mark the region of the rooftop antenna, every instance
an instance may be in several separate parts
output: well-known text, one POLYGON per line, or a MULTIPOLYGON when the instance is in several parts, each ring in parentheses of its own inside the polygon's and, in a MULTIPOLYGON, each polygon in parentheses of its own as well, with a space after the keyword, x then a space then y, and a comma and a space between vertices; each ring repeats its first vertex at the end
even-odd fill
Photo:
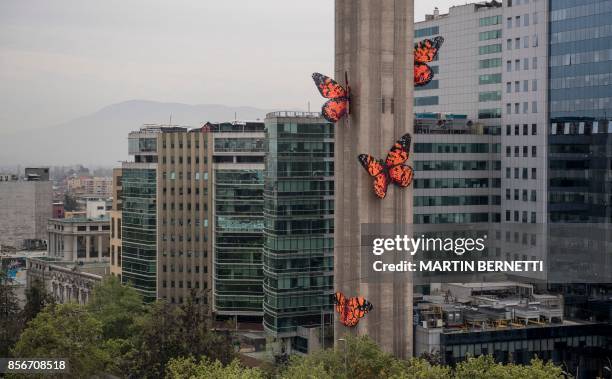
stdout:
POLYGON ((172 113, 170 113, 169 122, 169 126, 172 126, 172 113))
POLYGON ((308 101, 308 111, 310 114, 311 110, 310 105, 310 101, 308 101))
POLYGON ((234 112, 234 120, 237 121, 237 112, 234 112))

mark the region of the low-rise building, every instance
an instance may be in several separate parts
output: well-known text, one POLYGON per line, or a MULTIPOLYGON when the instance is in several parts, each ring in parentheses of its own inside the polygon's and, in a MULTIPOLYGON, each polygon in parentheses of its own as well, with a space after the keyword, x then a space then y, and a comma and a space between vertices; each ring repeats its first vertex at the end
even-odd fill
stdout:
POLYGON ((108 262, 110 257, 110 230, 109 217, 105 215, 97 218, 79 217, 59 219, 50 219, 48 222, 48 247, 49 257, 71 262, 108 262))

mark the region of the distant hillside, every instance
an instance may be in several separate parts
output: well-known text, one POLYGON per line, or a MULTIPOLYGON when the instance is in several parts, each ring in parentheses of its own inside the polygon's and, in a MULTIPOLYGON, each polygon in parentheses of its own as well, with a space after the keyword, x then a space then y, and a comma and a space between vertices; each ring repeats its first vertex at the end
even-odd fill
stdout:
POLYGON ((94 113, 62 124, 34 130, 29 130, 9 135, 0 135, 0 162, 4 165, 57 165, 78 163, 100 165, 116 165, 118 161, 127 160, 127 134, 147 123, 167 123, 172 113, 172 124, 196 127, 207 121, 213 122, 234 120, 235 116, 240 120, 250 120, 263 119, 269 110, 246 107, 233 107, 221 105, 193 105, 137 100, 132 100, 108 106, 94 113))

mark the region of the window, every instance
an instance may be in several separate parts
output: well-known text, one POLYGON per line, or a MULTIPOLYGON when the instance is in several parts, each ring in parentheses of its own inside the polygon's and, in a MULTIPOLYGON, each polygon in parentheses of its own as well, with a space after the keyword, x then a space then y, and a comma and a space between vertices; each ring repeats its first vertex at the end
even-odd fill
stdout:
POLYGON ((496 101, 500 101, 501 99, 501 91, 489 91, 485 92, 480 92, 479 95, 479 102, 496 101))
POLYGON ((519 131, 519 125, 517 124, 516 123, 515 128, 514 135, 518 135, 520 134, 519 131))
POLYGON ((506 70, 507 72, 511 72, 512 70, 512 61, 510 60, 509 59, 506 63, 506 70))
POLYGON ((533 135, 537 135, 537 124, 532 124, 532 130, 531 134, 533 135))
POLYGON ((507 210, 506 213, 506 221, 511 221, 511 211, 507 210))
POLYGON ((498 67, 501 67, 502 63, 502 59, 500 58, 493 58, 489 59, 479 60, 479 68, 482 69, 498 67))
POLYGON ((537 201, 536 190, 531 190, 531 193, 530 200, 534 202, 537 201))
POLYGON ((512 28, 512 19, 513 18, 509 17, 507 19, 507 28, 510 29, 512 28))
POLYGON ((493 84, 497 84, 501 83, 501 77, 502 79, 501 73, 497 73, 499 74, 490 74, 480 75, 479 78, 479 83, 480 85, 493 84))
POLYGON ((531 223, 536 223, 536 212, 531 212, 531 223))
POLYGON ((424 28, 415 30, 415 38, 420 38, 428 36, 431 36, 439 34, 439 28, 438 26, 434 26, 432 27, 424 28))
POLYGON ((511 125, 506 125, 506 135, 509 136, 511 135, 511 125))
POLYGON ((515 179, 519 179, 519 168, 514 168, 514 177, 515 179))
POLYGON ((417 106, 423 106, 438 105, 439 101, 439 100, 438 96, 430 96, 426 97, 415 97, 414 101, 414 105, 417 106))
POLYGON ((507 167, 506 170, 506 178, 509 179, 511 178, 511 168, 507 167))
POLYGON ((514 82, 515 86, 514 84, 515 90, 515 92, 518 93, 520 92, 520 82, 518 81, 516 81, 514 82))
POLYGON ((482 55, 496 53, 500 53, 502 50, 501 44, 493 44, 491 45, 480 46, 479 49, 479 55, 482 55))
POLYGON ((520 27, 521 23, 520 16, 516 16, 515 19, 515 27, 520 27))
POLYGON ((509 157, 511 156, 511 146, 507 146, 506 149, 506 156, 509 157))
POLYGON ((532 60, 532 69, 537 69, 538 62, 537 57, 533 57, 532 60))
POLYGON ((523 48, 529 48, 529 38, 530 37, 527 36, 523 37, 523 48))
POLYGON ((530 21, 529 18, 529 14, 524 14, 523 19, 524 22, 523 23, 524 26, 529 26, 530 21))
POLYGON ((516 58, 514 67, 515 71, 520 71, 520 59, 517 59, 516 58))
POLYGON ((539 13, 535 12, 533 14, 533 24, 538 24, 538 14, 539 13))
POLYGON ((506 114, 510 115, 512 112, 511 113, 512 107, 510 103, 507 103, 506 106, 506 114))
POLYGON ((538 113, 537 101, 532 101, 532 113, 538 113))
POLYGON ((506 44, 507 46, 507 50, 512 50, 512 39, 507 39, 506 44))
POLYGON ((528 135, 528 124, 523 124, 523 135, 528 135))
POLYGON ((519 146, 515 146, 514 151, 514 155, 515 157, 519 157, 520 150, 519 146))
POLYGON ((536 168, 532 168, 531 171, 531 179, 537 179, 537 172, 536 168))
POLYGON ((528 191, 524 189, 522 191, 522 201, 528 201, 528 191))
POLYGON ((511 200, 511 191, 510 189, 506 189, 506 200, 511 200))
POLYGON ((537 79, 533 79, 532 82, 532 91, 536 92, 538 87, 538 83, 537 79))
POLYGON ((514 45, 515 49, 520 49, 520 38, 515 38, 515 43, 514 45))
POLYGON ((523 70, 528 70, 529 68, 529 60, 528 58, 524 58, 523 61, 523 70))
POLYGON ((523 146, 523 157, 528 157, 528 148, 527 146, 523 146))
POLYGON ((480 18, 479 23, 480 26, 488 26, 501 24, 501 15, 495 15, 497 16, 492 16, 488 17, 480 18))
POLYGON ((532 151, 531 155, 532 157, 536 157, 537 155, 537 146, 532 146, 532 151))
POLYGON ((482 32, 479 33, 479 40, 482 41, 488 40, 501 38, 502 34, 501 28, 497 30, 494 30, 482 32))
POLYGON ((538 45, 538 36, 539 35, 535 34, 533 36, 533 41, 532 45, 533 47, 537 47, 538 45))
POLYGON ((523 111, 524 115, 526 113, 528 113, 528 102, 523 102, 523 111))
POLYGON ((514 106, 514 112, 515 114, 519 114, 520 112, 520 105, 519 103, 515 103, 514 106))
POLYGON ((497 108, 493 108, 491 109, 483 109, 479 110, 478 117, 480 119, 490 119, 501 118, 501 109, 497 108))
POLYGON ((518 189, 514 189, 514 200, 517 200, 518 202, 519 198, 519 191, 518 189))
POLYGON ((507 82, 506 85, 506 93, 511 93, 512 91, 512 84, 511 82, 507 82))

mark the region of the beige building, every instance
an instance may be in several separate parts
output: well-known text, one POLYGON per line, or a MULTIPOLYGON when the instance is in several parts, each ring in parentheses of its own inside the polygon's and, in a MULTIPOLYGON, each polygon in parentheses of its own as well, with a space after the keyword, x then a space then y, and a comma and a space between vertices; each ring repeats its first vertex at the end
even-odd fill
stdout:
POLYGON ((122 166, 122 178, 121 269, 122 281, 132 285, 141 292, 147 301, 162 298, 171 303, 183 303, 194 289, 201 295, 209 288, 210 273, 208 205, 209 201, 208 180, 208 141, 206 129, 192 129, 172 126, 146 125, 138 131, 129 134, 129 153, 134 156, 134 162, 125 162, 122 166))
POLYGON ((110 271, 111 275, 116 276, 121 280, 121 242, 122 204, 122 186, 121 182, 122 178, 122 168, 115 168, 113 170, 112 209, 108 212, 110 220, 110 252, 111 256, 110 263, 110 271))

